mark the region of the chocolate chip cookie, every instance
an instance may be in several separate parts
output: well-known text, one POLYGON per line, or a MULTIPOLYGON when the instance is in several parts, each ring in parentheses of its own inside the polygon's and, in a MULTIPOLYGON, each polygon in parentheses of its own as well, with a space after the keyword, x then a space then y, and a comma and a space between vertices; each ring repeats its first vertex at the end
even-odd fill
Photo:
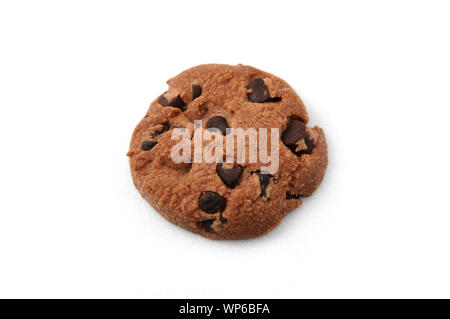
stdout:
POLYGON ((291 87, 278 77, 249 66, 209 64, 193 67, 168 80, 168 90, 152 102, 145 116, 135 128, 128 153, 133 181, 144 198, 160 213, 170 221, 186 229, 212 239, 232 239, 256 237, 266 233, 275 227, 289 211, 301 205, 301 198, 310 195, 317 189, 325 174, 327 163, 327 147, 323 130, 318 127, 307 127, 308 115, 303 103, 291 87), (223 148, 223 160, 211 162, 195 160, 197 155, 201 157, 209 141, 220 137, 224 140, 239 129, 245 132, 256 132, 255 139, 244 135, 244 161, 238 159, 239 147, 232 143, 230 158, 226 142, 216 144, 215 155, 223 148), (267 144, 272 160, 277 160, 276 169, 267 170, 268 162, 259 148, 257 157, 250 160, 252 143, 267 144), (174 160, 174 150, 181 141, 186 142, 182 161, 174 160), (271 136, 264 139, 263 129, 267 129, 271 136), (195 136, 201 136, 200 144, 195 144, 195 136), (182 137, 177 132, 184 132, 182 137), (196 147, 200 145, 200 152, 196 147))

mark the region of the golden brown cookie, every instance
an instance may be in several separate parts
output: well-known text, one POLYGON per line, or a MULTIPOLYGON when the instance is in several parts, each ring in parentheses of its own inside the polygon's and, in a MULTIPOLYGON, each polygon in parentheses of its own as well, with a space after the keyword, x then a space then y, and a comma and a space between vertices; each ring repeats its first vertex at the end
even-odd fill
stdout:
MULTIPOLYGON (((302 101, 288 84, 276 76, 249 66, 239 65, 235 66, 214 64, 195 66, 168 80, 169 90, 153 101, 145 116, 134 130, 128 153, 133 181, 144 198, 159 212, 170 221, 186 229, 212 239, 232 239, 256 237, 273 229, 289 211, 301 205, 301 196, 311 196, 322 180, 327 166, 327 147, 323 130, 317 126, 312 128, 306 127, 308 115, 302 101), (266 170, 268 163, 259 157, 252 163, 250 156, 252 144, 249 137, 246 147, 245 162, 237 162, 238 150, 234 147, 233 163, 220 163, 195 162, 194 131, 203 136, 212 131, 213 136, 222 135, 225 140, 229 128, 255 129, 257 136, 256 142, 260 142, 261 128, 268 128, 267 148, 271 150, 272 145, 279 144, 278 155, 279 160, 277 170, 270 173, 266 170), (191 143, 187 161, 177 162, 173 160, 173 148, 181 141, 171 134, 183 127, 189 136, 183 141, 191 143), (279 131, 278 139, 272 139, 272 134, 271 128, 279 131), (202 127, 195 130, 194 121, 202 120, 202 127)), ((202 140, 200 146, 204 147, 210 142, 202 140)), ((224 155, 226 150, 224 141, 224 155)))

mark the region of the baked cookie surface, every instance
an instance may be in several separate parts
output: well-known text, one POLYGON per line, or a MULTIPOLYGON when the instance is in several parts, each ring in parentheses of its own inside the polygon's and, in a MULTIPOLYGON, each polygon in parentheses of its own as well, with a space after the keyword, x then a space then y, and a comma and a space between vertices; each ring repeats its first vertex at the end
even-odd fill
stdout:
MULTIPOLYGON (((323 130, 318 127, 306 127, 308 116, 304 104, 291 87, 278 77, 249 66, 239 65, 235 66, 214 64, 195 66, 168 80, 169 90, 152 102, 145 116, 134 130, 128 153, 133 181, 144 198, 160 213, 170 221, 186 229, 212 239, 234 239, 255 237, 266 233, 275 227, 289 211, 301 205, 301 197, 310 195, 317 189, 325 174, 327 163, 327 147, 323 130), (194 121, 201 120, 202 127, 197 130, 202 134, 227 136, 227 128, 255 129, 259 136, 260 128, 278 129, 278 169, 268 174, 265 168, 269 165, 258 157, 256 161, 249 161, 249 148, 247 144, 246 162, 236 162, 237 149, 234 149, 234 163, 196 162, 193 158, 196 151, 193 146, 188 161, 176 162, 172 159, 172 150, 179 141, 172 136, 174 130, 182 128, 192 137, 194 133, 194 121)), ((268 151, 274 143, 270 135, 267 139, 268 151)), ((202 141, 202 146, 206 145, 209 141, 202 141)))

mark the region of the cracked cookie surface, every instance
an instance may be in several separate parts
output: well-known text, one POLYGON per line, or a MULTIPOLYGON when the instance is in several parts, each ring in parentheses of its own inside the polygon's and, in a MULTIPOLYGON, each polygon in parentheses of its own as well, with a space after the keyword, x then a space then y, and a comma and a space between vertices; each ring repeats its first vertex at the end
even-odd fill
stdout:
POLYGON ((275 227, 289 211, 301 205, 301 197, 310 195, 316 190, 323 178, 327 164, 327 147, 323 130, 318 127, 307 127, 308 117, 304 104, 291 87, 278 77, 249 66, 239 65, 235 66, 214 64, 195 66, 168 80, 169 89, 152 102, 145 116, 134 130, 128 153, 133 181, 144 198, 159 212, 170 221, 186 229, 212 239, 234 239, 255 237, 266 233, 275 227), (254 163, 175 163, 171 157, 172 149, 179 141, 170 139, 174 128, 185 128, 192 136, 194 129, 194 120, 202 120, 202 133, 214 129, 217 134, 227 135, 226 128, 269 128, 278 128, 280 133, 279 152, 279 168, 275 174, 265 174, 263 167, 267 165, 258 161, 254 163))

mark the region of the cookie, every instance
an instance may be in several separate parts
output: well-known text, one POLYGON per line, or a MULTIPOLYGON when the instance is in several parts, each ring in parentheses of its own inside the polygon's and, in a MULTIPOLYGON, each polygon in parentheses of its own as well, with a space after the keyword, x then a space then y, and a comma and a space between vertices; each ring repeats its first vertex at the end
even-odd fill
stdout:
POLYGON ((265 234, 275 227, 288 212, 301 205, 301 198, 310 195, 317 189, 323 178, 327 167, 327 146, 323 130, 318 127, 308 127, 308 114, 302 101, 286 82, 273 75, 249 66, 209 64, 191 68, 168 80, 168 90, 155 99, 133 133, 128 154, 133 182, 144 198, 161 214, 170 221, 190 231, 212 239, 228 239, 251 238, 265 234), (214 156, 216 161, 207 161, 207 154, 214 156), (251 153, 257 143, 258 147, 255 157, 251 153), (249 133, 240 140, 237 133, 249 133), (216 141, 215 148, 209 148, 211 141, 216 141), (261 148, 266 145, 266 154, 261 148))

